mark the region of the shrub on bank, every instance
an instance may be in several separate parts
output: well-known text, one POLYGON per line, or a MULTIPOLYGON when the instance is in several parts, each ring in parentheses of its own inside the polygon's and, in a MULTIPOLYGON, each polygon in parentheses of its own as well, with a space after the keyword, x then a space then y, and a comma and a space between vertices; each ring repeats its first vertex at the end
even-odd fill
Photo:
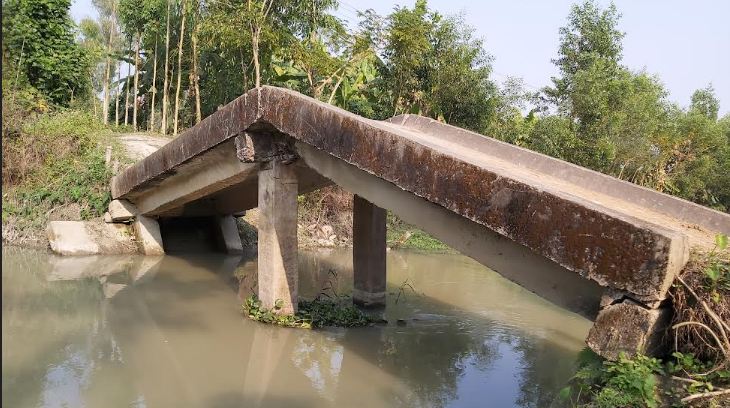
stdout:
POLYGON ((715 250, 703 255, 695 254, 676 281, 670 294, 673 308, 673 323, 669 335, 673 352, 662 360, 641 355, 630 358, 622 354, 617 362, 606 361, 588 349, 580 353, 578 360, 578 371, 570 381, 570 385, 561 391, 558 405, 597 408, 644 407, 671 406, 715 407, 730 406, 730 300, 730 258, 727 235, 717 235, 715 250))
POLYGON ((105 157, 107 146, 116 146, 112 139, 112 132, 93 115, 85 111, 65 109, 19 116, 23 123, 3 124, 3 212, 3 240, 19 243, 43 242, 42 230, 49 219, 89 219, 102 215, 110 199, 108 184, 112 174, 105 157))

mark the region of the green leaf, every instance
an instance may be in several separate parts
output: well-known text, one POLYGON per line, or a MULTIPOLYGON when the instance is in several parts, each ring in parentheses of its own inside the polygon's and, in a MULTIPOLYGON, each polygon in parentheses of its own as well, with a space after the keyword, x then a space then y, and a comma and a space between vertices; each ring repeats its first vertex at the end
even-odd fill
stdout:
POLYGON ((715 241, 717 248, 721 251, 722 251, 726 249, 728 245, 728 236, 724 234, 719 234, 715 236, 715 241))
POLYGON ((567 387, 562 388, 559 393, 558 396, 559 399, 564 401, 569 399, 571 392, 571 387, 569 386, 565 386, 567 387))
POLYGON ((715 282, 720 278, 721 274, 721 272, 718 264, 714 264, 705 269, 705 275, 714 282, 715 282))

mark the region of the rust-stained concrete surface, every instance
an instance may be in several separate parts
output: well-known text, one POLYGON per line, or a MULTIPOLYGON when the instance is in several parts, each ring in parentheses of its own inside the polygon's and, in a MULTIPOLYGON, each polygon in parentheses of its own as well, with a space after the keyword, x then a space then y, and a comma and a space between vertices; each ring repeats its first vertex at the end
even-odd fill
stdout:
POLYGON ((608 306, 601 311, 589 333, 586 342, 590 348, 599 352, 602 356, 613 360, 618 359, 620 353, 626 353, 629 357, 639 353, 647 355, 661 355, 664 348, 668 343, 664 337, 666 328, 671 320, 671 310, 667 308, 648 309, 637 303, 629 300, 608 306))
MULTIPOLYGON (((626 292, 629 298, 653 307, 663 300, 674 278, 686 262, 691 247, 709 248, 717 232, 730 233, 730 216, 549 157, 422 117, 403 115, 384 122, 369 120, 289 90, 269 86, 251 90, 111 180, 113 198, 130 200, 147 216, 226 215, 256 206, 258 170, 261 162, 274 159, 296 166, 300 193, 317 189, 330 182, 300 160, 297 145, 312 148, 486 228, 579 275, 610 288, 626 292)), ((356 182, 348 188, 357 191, 356 182)))

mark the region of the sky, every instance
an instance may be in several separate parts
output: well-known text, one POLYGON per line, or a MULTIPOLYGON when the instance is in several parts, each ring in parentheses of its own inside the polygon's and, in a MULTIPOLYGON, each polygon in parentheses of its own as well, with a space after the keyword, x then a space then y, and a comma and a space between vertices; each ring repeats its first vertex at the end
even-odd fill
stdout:
MULTIPOLYGON (((691 96, 695 90, 712 84, 719 99, 721 115, 730 111, 730 0, 614 0, 621 15, 619 29, 625 32, 623 64, 636 71, 643 70, 658 77, 669 92, 669 100, 685 107, 689 105, 691 96)), ((522 78, 528 90, 536 90, 550 84, 550 77, 557 75, 557 70, 551 61, 557 54, 559 38, 558 29, 566 23, 572 0, 471 0, 429 0, 429 7, 446 15, 462 14, 466 23, 475 29, 475 36, 483 38, 486 51, 493 57, 493 77, 499 84, 508 77, 522 78)), ((357 12, 370 8, 381 14, 388 14, 397 5, 412 7, 416 0, 340 0, 340 7, 334 14, 354 25, 357 20, 357 12)), ((90 0, 73 0, 71 14, 77 22, 84 17, 97 17, 90 0)), ((609 4, 609 0, 598 0, 604 6, 609 4)))

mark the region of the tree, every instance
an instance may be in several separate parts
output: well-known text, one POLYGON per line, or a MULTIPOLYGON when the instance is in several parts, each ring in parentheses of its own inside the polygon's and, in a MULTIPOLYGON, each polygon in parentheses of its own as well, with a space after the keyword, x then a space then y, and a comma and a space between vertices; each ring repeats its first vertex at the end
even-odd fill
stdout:
POLYGON ((658 79, 644 72, 633 72, 621 64, 622 34, 617 28, 619 15, 614 5, 602 10, 592 0, 573 7, 567 25, 560 30, 561 39, 558 58, 554 60, 562 76, 553 79, 554 87, 543 91, 546 100, 556 106, 559 119, 541 118, 531 132, 529 147, 626 180, 718 208, 727 208, 728 182, 721 168, 728 163, 728 141, 716 119, 719 105, 711 85, 694 93, 689 110, 685 111, 666 102, 666 92, 658 79), (549 124, 549 132, 541 129, 549 124))
POLYGON ((185 31, 186 11, 186 0, 182 0, 181 20, 180 27, 178 51, 177 81, 175 100, 174 117, 173 134, 177 135, 178 131, 179 109, 179 103, 181 87, 182 64, 184 35, 185 31))
POLYGON ((571 151, 560 152, 559 156, 579 164, 645 185, 654 186, 661 182, 657 172, 660 154, 656 152, 666 134, 667 105, 664 100, 666 93, 658 80, 644 73, 633 73, 621 64, 622 39, 624 34, 617 29, 619 15, 613 4, 603 10, 592 1, 587 1, 581 4, 573 6, 566 26, 560 29, 559 57, 553 61, 559 68, 562 77, 553 78, 554 87, 543 90, 548 100, 556 105, 560 114, 569 118, 570 132, 556 132, 556 138, 573 133, 578 138, 569 144, 571 151))
POLYGON ((91 62, 86 52, 75 42, 74 33, 75 26, 69 16, 70 0, 8 0, 3 2, 3 53, 10 56, 9 61, 20 67, 30 83, 55 103, 66 105, 76 97, 82 97, 90 91, 89 67, 91 62))
POLYGON ((119 101, 120 99, 119 84, 121 84, 121 65, 119 61, 117 61, 116 65, 117 73, 118 71, 117 80, 117 85, 115 88, 116 92, 115 93, 115 126, 119 126, 120 121, 119 114, 119 101))
POLYGON ((159 0, 147 0, 141 1, 125 0, 121 0, 119 4, 119 18, 127 34, 133 39, 134 49, 134 67, 133 108, 132 123, 135 130, 137 129, 139 103, 137 101, 139 94, 140 70, 144 64, 141 64, 141 50, 148 47, 143 46, 144 35, 149 32, 148 43, 156 41, 158 33, 158 22, 162 15, 162 9, 163 3, 159 0))
POLYGON ((170 31, 170 18, 171 0, 167 0, 166 17, 166 25, 165 48, 164 78, 163 91, 163 97, 161 119, 161 132, 166 135, 167 132, 167 116, 169 100, 168 93, 168 85, 169 59, 170 31))
POLYGON ((251 35, 251 44, 255 73, 255 84, 257 88, 261 86, 261 66, 259 53, 262 34, 265 29, 269 28, 267 21, 274 5, 276 0, 247 0, 248 22, 251 35))
POLYGON ((490 68, 490 57, 484 50, 482 41, 473 37, 473 32, 460 17, 445 18, 438 13, 429 10, 425 0, 417 0, 413 9, 397 8, 387 19, 385 30, 385 43, 382 51, 384 63, 382 73, 386 88, 391 90, 392 114, 405 113, 417 113, 446 121, 455 125, 483 132, 494 112, 491 102, 496 90, 489 79, 490 68))
POLYGON ((359 57, 353 54, 351 59, 344 55, 339 55, 347 46, 349 37, 340 21, 328 12, 338 4, 333 0, 315 0, 311 2, 295 2, 288 10, 288 15, 284 18, 291 23, 291 32, 286 33, 289 38, 284 43, 289 45, 277 54, 291 58, 290 65, 296 70, 286 69, 286 62, 275 67, 276 75, 281 76, 282 66, 286 71, 285 75, 293 75, 305 80, 299 90, 317 99, 323 99, 326 89, 334 88, 338 78, 344 78, 343 72, 359 57))
POLYGON ((148 130, 153 132, 155 128, 155 106, 157 91, 156 85, 157 75, 158 49, 158 39, 156 35, 153 55, 154 53, 154 59, 152 79, 151 90, 152 94, 151 101, 150 116, 148 130))
POLYGON ((560 34, 559 57, 553 61, 558 67, 562 76, 558 78, 553 78, 554 89, 546 89, 546 93, 558 103, 564 103, 566 98, 572 91, 574 77, 578 72, 588 69, 595 64, 597 60, 603 60, 605 65, 611 67, 618 65, 622 57, 622 40, 625 34, 617 28, 620 16, 614 4, 610 4, 608 8, 602 9, 592 0, 588 0, 580 4, 573 5, 566 26, 560 28, 560 34))
POLYGON ((92 2, 99 15, 99 20, 98 24, 101 30, 101 34, 105 43, 105 58, 103 96, 103 112, 102 114, 104 123, 107 124, 109 120, 109 111, 111 87, 111 78, 113 75, 112 62, 112 58, 119 47, 117 41, 119 37, 117 18, 118 0, 95 0, 92 2))
POLYGON ((710 84, 703 89, 699 89, 694 92, 691 98, 691 105, 690 110, 701 114, 714 121, 718 119, 719 105, 719 101, 715 95, 714 87, 710 84))
POLYGON ((193 19, 191 35, 191 44, 192 48, 191 52, 192 62, 192 67, 190 71, 190 86, 195 97, 195 123, 199 123, 202 119, 199 79, 198 61, 199 59, 198 50, 198 37, 201 17, 199 0, 194 0, 194 6, 192 19, 193 19))
POLYGON ((515 78, 509 78, 497 89, 497 93, 493 99, 494 116, 489 122, 484 132, 487 135, 520 146, 526 146, 529 142, 530 132, 536 119, 535 115, 532 112, 527 118, 523 118, 522 114, 522 110, 526 109, 528 100, 532 99, 532 95, 525 91, 523 80, 515 78))
MULTIPOLYGON (((124 88, 125 92, 124 107, 124 124, 126 127, 129 123, 128 118, 129 120, 129 105, 130 85, 131 69, 131 65, 129 61, 125 61, 127 62, 127 75, 125 79, 125 83, 124 88)), ((127 50, 131 50, 132 43, 132 39, 130 36, 128 44, 127 50)))
POLYGON ((707 117, 703 112, 675 110, 671 118, 674 128, 669 140, 671 144, 668 149, 664 149, 666 156, 663 162, 663 172, 666 178, 663 189, 667 192, 695 202, 724 209, 730 208, 727 201, 722 202, 718 199, 723 196, 727 197, 729 191, 722 189, 723 182, 722 178, 727 169, 723 170, 720 164, 727 163, 728 141, 727 136, 723 132, 723 125, 712 119, 707 117))
MULTIPOLYGON (((79 26, 79 43, 86 52, 90 59, 89 70, 89 75, 93 92, 89 92, 90 101, 94 110, 94 116, 98 116, 97 102, 97 98, 95 94, 101 91, 106 96, 108 92, 108 72, 105 72, 106 65, 100 64, 105 55, 106 42, 103 37, 103 30, 100 24, 90 18, 85 18, 80 21, 79 26)), ((103 104, 101 117, 106 123, 108 120, 108 104, 103 104)))

